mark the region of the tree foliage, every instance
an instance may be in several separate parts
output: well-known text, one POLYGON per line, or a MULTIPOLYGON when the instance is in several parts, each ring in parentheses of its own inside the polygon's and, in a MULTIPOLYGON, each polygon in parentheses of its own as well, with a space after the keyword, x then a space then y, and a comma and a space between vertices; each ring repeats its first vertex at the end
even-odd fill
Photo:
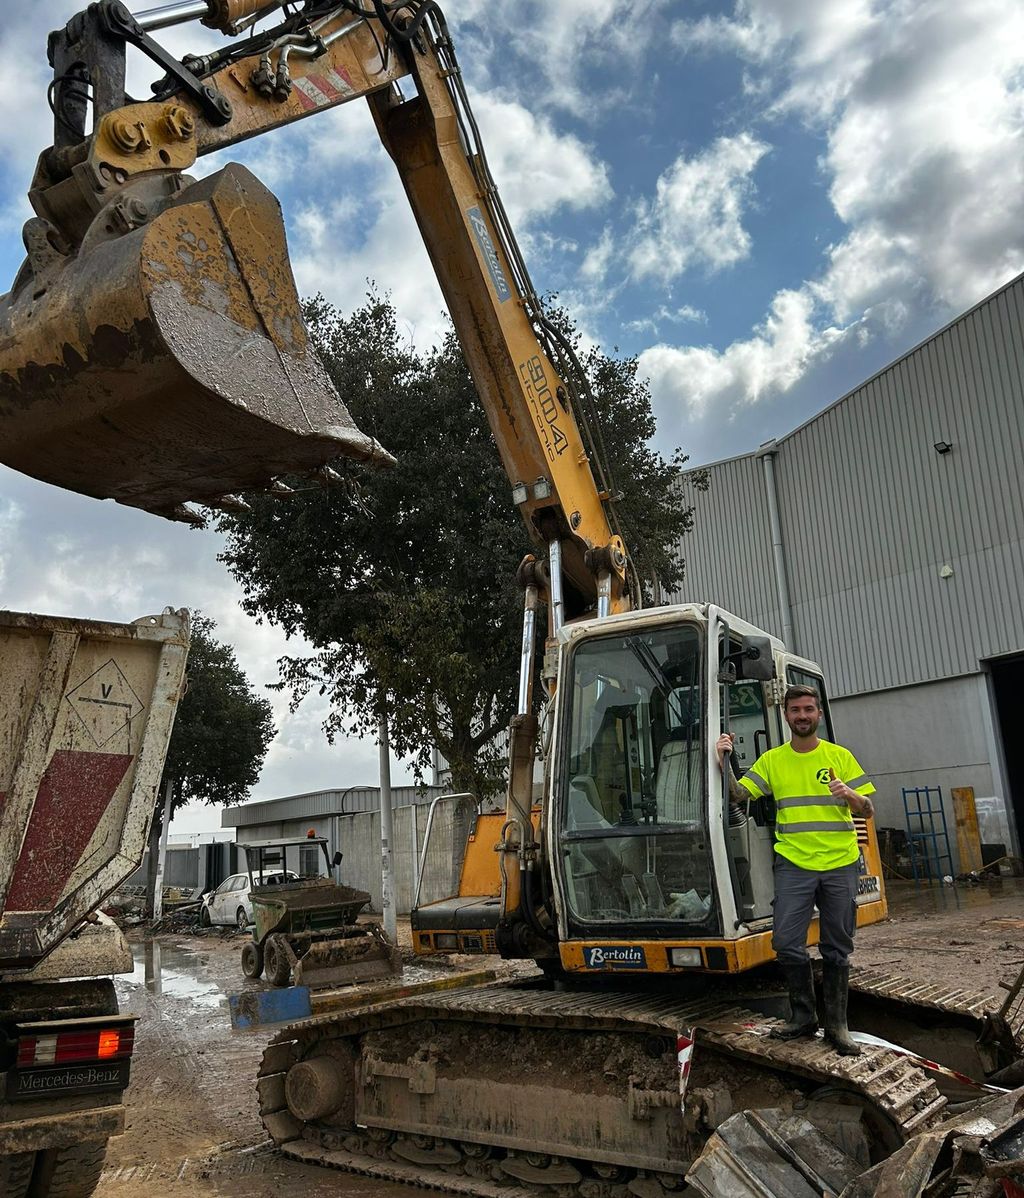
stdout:
MULTIPOLYGON (((281 659, 281 683, 297 702, 312 689, 328 695, 333 709, 326 731, 372 736, 386 695, 392 748, 424 772, 435 744, 451 765, 455 788, 487 792, 502 774, 495 740, 515 709, 523 598, 514 578, 519 561, 534 547, 511 501, 510 487, 454 332, 430 352, 418 353, 402 342, 392 302, 372 294, 358 311, 343 317, 320 298, 307 305, 307 319, 314 342, 357 424, 399 458, 396 468, 378 471, 343 463, 349 486, 321 490, 296 481, 301 494, 284 501, 258 496, 251 511, 219 518, 228 543, 222 557, 242 586, 245 610, 307 640, 313 652, 281 659)), ((638 380, 636 359, 614 359, 593 348, 586 356, 616 486, 621 490, 626 535, 643 576, 674 588, 682 575, 676 544, 693 520, 675 485, 683 455, 666 460, 646 445, 655 428, 647 388, 638 380)))
POLYGON ((179 704, 161 781, 161 796, 168 781, 173 782, 174 806, 191 801, 228 805, 243 801, 257 780, 274 732, 270 701, 255 694, 231 647, 214 639, 215 622, 199 613, 192 614, 191 639, 187 668, 185 693, 179 704))

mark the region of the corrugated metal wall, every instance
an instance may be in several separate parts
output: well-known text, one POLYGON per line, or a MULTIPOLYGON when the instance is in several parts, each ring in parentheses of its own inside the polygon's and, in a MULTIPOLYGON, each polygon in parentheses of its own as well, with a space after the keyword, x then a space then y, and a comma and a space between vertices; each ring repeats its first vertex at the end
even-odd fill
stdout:
MULTIPOLYGON (((778 443, 775 465, 797 651, 824 664, 836 695, 861 693, 976 672, 982 659, 1024 649, 1024 497, 1018 476, 1024 452, 1024 279, 1023 275, 778 443), (940 455, 932 446, 939 441, 952 442, 952 451, 940 455)), ((781 636, 761 459, 750 455, 711 466, 711 491, 695 495, 696 525, 681 546, 688 563, 685 585, 677 600, 712 599, 781 636)))
POLYGON ((695 528, 681 543, 686 567, 682 590, 672 598, 673 602, 714 602, 781 637, 781 622, 772 567, 772 550, 761 463, 751 454, 710 466, 712 481, 708 492, 700 492, 684 477, 683 488, 686 500, 695 506, 695 528))

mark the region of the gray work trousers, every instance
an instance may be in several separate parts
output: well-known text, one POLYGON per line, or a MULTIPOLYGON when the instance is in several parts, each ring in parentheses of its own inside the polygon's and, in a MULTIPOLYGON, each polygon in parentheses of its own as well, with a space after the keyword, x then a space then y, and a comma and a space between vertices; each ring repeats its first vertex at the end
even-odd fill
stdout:
POLYGON ((787 964, 802 964, 808 960, 807 936, 815 904, 819 913, 819 951, 823 961, 844 966, 853 950, 856 924, 856 902, 859 862, 827 871, 806 870, 777 854, 774 865, 775 897, 773 904, 774 918, 772 945, 779 962, 787 964))

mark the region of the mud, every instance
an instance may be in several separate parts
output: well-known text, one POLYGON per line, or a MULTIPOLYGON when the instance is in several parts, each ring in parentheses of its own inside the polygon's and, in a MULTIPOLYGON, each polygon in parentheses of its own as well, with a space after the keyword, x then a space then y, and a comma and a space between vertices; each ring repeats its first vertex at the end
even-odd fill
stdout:
POLYGON ((239 1033, 230 1028, 227 995, 264 987, 243 977, 239 960, 244 934, 218 934, 196 937, 163 934, 154 940, 138 939, 132 946, 136 962, 133 974, 115 979, 121 1009, 139 1015, 124 1135, 109 1142, 106 1167, 97 1194, 100 1198, 151 1198, 180 1194, 182 1198, 324 1198, 341 1195, 359 1198, 408 1198, 409 1188, 286 1161, 269 1146, 257 1112, 255 1078, 265 1044, 278 1029, 277 1024, 239 1033))
POLYGON ((678 1087, 678 1065, 675 1046, 659 1038, 536 1028, 525 1030, 507 1028, 486 1030, 475 1024, 454 1023, 437 1025, 420 1021, 369 1034, 366 1039, 380 1059, 398 1062, 414 1059, 433 1062, 440 1076, 465 1076, 502 1083, 508 1080, 509 1062, 514 1061, 517 1073, 530 1078, 532 1084, 550 1088, 553 1095, 562 1090, 616 1096, 624 1092, 629 1082, 644 1090, 671 1091, 678 1087))
POLYGON ((1024 965, 1024 879, 1005 878, 977 886, 915 886, 910 883, 892 883, 888 890, 890 917, 885 923, 858 930, 853 964, 893 971, 914 982, 955 981, 964 987, 1001 996, 1000 982, 1014 979, 1024 965))
MULTIPOLYGON (((127 1133, 111 1142, 98 1198, 152 1198, 165 1195, 193 1198, 407 1198, 427 1190, 310 1167, 284 1159, 268 1146, 258 1115, 254 1080, 264 1047, 278 1027, 270 1025, 243 1032, 231 1030, 226 995, 263 987, 242 977, 239 958, 245 935, 218 932, 197 936, 167 934, 134 943, 135 973, 116 979, 121 1008, 140 1015, 129 1096, 127 1133)), ((911 980, 958 979, 997 995, 999 981, 1013 979, 1024 963, 1024 880, 1007 879, 974 888, 921 888, 900 884, 889 889, 891 920, 858 932, 855 964, 897 970, 911 980)), ((410 957, 407 927, 404 934, 405 983, 449 975, 454 969, 498 968, 500 976, 520 976, 534 967, 477 957, 428 959, 410 957)), ((601 1059, 613 1073, 637 1073, 661 1084, 663 1063, 642 1047, 630 1061, 601 1059)), ((694 1094, 724 1112, 729 1064, 719 1064, 707 1095, 699 1072, 694 1075, 694 1094)), ((455 1043, 444 1044, 445 1068, 459 1067, 455 1043)), ((479 1042, 471 1039, 464 1045, 467 1059, 480 1060, 479 1042)), ((369 992, 388 983, 370 983, 359 990, 369 992)), ((558 1060, 557 1050, 544 1059, 558 1060)), ((741 1076, 733 1082, 742 1091, 741 1076)))

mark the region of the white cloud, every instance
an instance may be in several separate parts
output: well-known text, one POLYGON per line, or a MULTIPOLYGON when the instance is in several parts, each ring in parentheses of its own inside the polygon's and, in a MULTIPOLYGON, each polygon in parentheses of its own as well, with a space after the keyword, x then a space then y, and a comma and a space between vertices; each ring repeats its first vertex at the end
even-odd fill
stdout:
POLYGON ((631 332, 657 334, 662 323, 680 324, 692 322, 706 324, 707 319, 706 313, 689 305, 684 305, 674 309, 662 304, 651 317, 630 321, 623 326, 631 332))
POLYGON ((785 389, 833 343, 832 325, 856 325, 859 337, 895 332, 913 314, 933 309, 937 321, 974 303, 1024 268, 1024 9, 1005 0, 970 0, 958 5, 828 0, 810 6, 795 0, 738 0, 733 17, 678 22, 672 31, 676 44, 690 52, 736 54, 747 63, 750 97, 764 97, 764 118, 775 122, 799 118, 826 140, 820 164, 834 209, 848 232, 827 249, 820 273, 800 288, 809 309, 803 351, 798 336, 780 342, 775 333, 780 296, 762 330, 719 353, 706 349, 648 351, 666 388, 684 391, 698 407, 712 399, 745 404, 785 389))
MULTIPOLYGON (((368 278, 390 294, 414 341, 422 347, 439 339, 445 327, 443 298, 396 170, 384 153, 369 156, 339 183, 335 170, 326 170, 313 142, 291 148, 304 185, 281 190, 282 200, 297 205, 291 213, 293 266, 301 295, 322 292, 342 310, 351 310, 361 299, 368 278)), ((475 106, 491 170, 517 233, 531 263, 563 247, 549 238, 539 223, 558 210, 574 211, 600 206, 611 193, 606 168, 576 136, 558 133, 549 121, 528 112, 521 106, 496 97, 483 97, 475 106)), ((370 144, 377 144, 371 128, 359 131, 370 144)))
POLYGON ((769 316, 750 338, 738 340, 720 352, 709 346, 681 348, 660 343, 645 350, 638 356, 641 374, 650 377, 653 400, 658 411, 670 415, 681 410, 698 419, 711 409, 733 408, 757 402, 763 395, 784 392, 800 379, 811 364, 822 359, 845 331, 830 328, 820 329, 814 324, 814 299, 807 290, 780 291, 774 298, 769 316))
POLYGON ((559 133, 549 121, 517 103, 490 94, 475 98, 474 107, 490 167, 514 225, 525 224, 563 208, 575 211, 597 207, 611 198, 611 187, 606 167, 580 139, 570 133, 559 133))
POLYGON ((584 256, 578 272, 581 279, 587 283, 599 284, 605 279, 613 260, 615 252, 615 244, 612 229, 607 226, 603 229, 599 240, 589 247, 584 256))
POLYGON ((523 75, 518 85, 521 96, 532 110, 547 106, 563 109, 584 120, 636 98, 635 79, 651 43, 663 33, 659 15, 670 10, 674 0, 632 0, 627 19, 618 0, 519 0, 513 3, 494 4, 492 0, 462 0, 449 14, 456 29, 456 44, 466 72, 482 82, 500 71, 499 63, 514 46, 518 61, 531 65, 544 81, 543 88, 536 87, 534 74, 523 75), (602 85, 598 91, 584 82, 583 74, 588 68, 601 73, 602 85), (472 37, 466 29, 468 22, 479 23, 472 37))
POLYGON ((689 159, 681 155, 657 181, 654 200, 640 204, 636 230, 628 256, 632 276, 639 281, 650 277, 667 283, 695 265, 715 272, 747 258, 751 248, 750 238, 742 223, 743 210, 753 196, 751 174, 770 147, 747 132, 731 138, 719 138, 708 150, 689 159))

